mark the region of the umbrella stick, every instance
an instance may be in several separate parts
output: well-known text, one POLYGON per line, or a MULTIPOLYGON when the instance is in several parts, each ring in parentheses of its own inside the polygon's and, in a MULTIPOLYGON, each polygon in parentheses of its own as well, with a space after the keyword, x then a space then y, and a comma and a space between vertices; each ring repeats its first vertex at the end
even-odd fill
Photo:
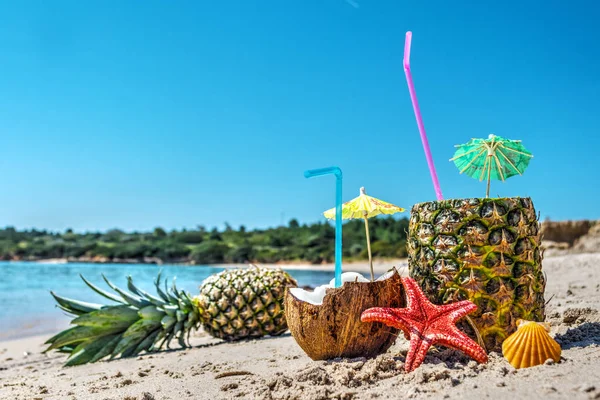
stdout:
POLYGON ((371 274, 371 281, 374 281, 374 272, 372 258, 371 248, 370 243, 370 239, 368 223, 368 219, 365 215, 364 219, 365 223, 366 236, 368 252, 369 262, 371 274))
MULTIPOLYGON (((491 165, 490 165, 488 169, 487 184, 486 194, 486 198, 489 198, 490 191, 491 173, 491 165)), ((491 160, 490 163, 491 164, 491 160)))

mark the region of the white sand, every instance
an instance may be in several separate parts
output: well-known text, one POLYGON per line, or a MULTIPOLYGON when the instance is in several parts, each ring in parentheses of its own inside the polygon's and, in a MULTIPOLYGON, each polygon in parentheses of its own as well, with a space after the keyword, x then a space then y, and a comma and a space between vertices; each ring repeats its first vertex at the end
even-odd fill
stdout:
POLYGON ((348 399, 442 398, 583 399, 600 398, 600 254, 580 254, 548 258, 543 261, 548 280, 546 299, 550 299, 547 309, 547 320, 552 324, 552 332, 563 345, 563 360, 558 364, 515 370, 500 355, 492 354, 487 364, 480 365, 449 350, 431 350, 424 364, 413 373, 405 374, 402 368, 408 344, 401 336, 389 352, 371 360, 335 360, 328 362, 312 362, 288 334, 281 337, 234 343, 224 343, 202 334, 194 338, 194 348, 164 352, 128 359, 70 368, 62 368, 66 356, 58 353, 41 354, 41 345, 47 337, 33 337, 0 343, 0 399, 100 399, 128 400, 139 399, 348 399))

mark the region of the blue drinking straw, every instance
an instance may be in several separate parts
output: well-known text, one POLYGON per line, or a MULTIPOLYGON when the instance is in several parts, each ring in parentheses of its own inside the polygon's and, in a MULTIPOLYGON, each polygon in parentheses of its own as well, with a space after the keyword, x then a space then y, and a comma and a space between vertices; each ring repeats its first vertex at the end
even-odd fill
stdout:
POLYGON ((331 167, 304 171, 305 178, 310 178, 318 176, 333 174, 336 178, 336 196, 335 241, 335 287, 337 288, 341 287, 342 261, 342 170, 338 167, 335 166, 331 167))

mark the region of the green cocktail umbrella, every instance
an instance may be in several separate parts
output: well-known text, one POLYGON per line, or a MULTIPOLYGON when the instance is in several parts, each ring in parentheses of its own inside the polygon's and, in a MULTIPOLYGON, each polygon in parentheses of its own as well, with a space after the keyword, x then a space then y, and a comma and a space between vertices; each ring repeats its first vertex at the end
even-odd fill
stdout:
POLYGON ((461 174, 465 173, 469 176, 480 180, 487 179, 486 197, 489 197, 490 187, 490 183, 491 179, 504 181, 505 179, 515 175, 520 175, 524 172, 533 156, 522 144, 520 140, 510 140, 491 134, 487 139, 472 139, 468 143, 455 146, 458 148, 453 158, 449 160, 454 162, 461 174))

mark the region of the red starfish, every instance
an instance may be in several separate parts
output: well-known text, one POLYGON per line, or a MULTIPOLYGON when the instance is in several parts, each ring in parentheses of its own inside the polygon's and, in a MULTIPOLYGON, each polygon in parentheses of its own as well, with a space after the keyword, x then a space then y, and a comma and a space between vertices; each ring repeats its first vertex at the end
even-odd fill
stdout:
POLYGON ((364 311, 361 316, 361 322, 379 322, 402 330, 410 341, 410 348, 406 358, 405 371, 409 373, 421 365, 429 348, 436 343, 463 352, 480 363, 485 363, 488 359, 486 351, 455 326, 456 321, 475 310, 477 306, 469 301, 462 301, 440 306, 432 304, 426 297, 414 279, 410 278, 401 278, 407 294, 407 308, 370 308, 364 311))

